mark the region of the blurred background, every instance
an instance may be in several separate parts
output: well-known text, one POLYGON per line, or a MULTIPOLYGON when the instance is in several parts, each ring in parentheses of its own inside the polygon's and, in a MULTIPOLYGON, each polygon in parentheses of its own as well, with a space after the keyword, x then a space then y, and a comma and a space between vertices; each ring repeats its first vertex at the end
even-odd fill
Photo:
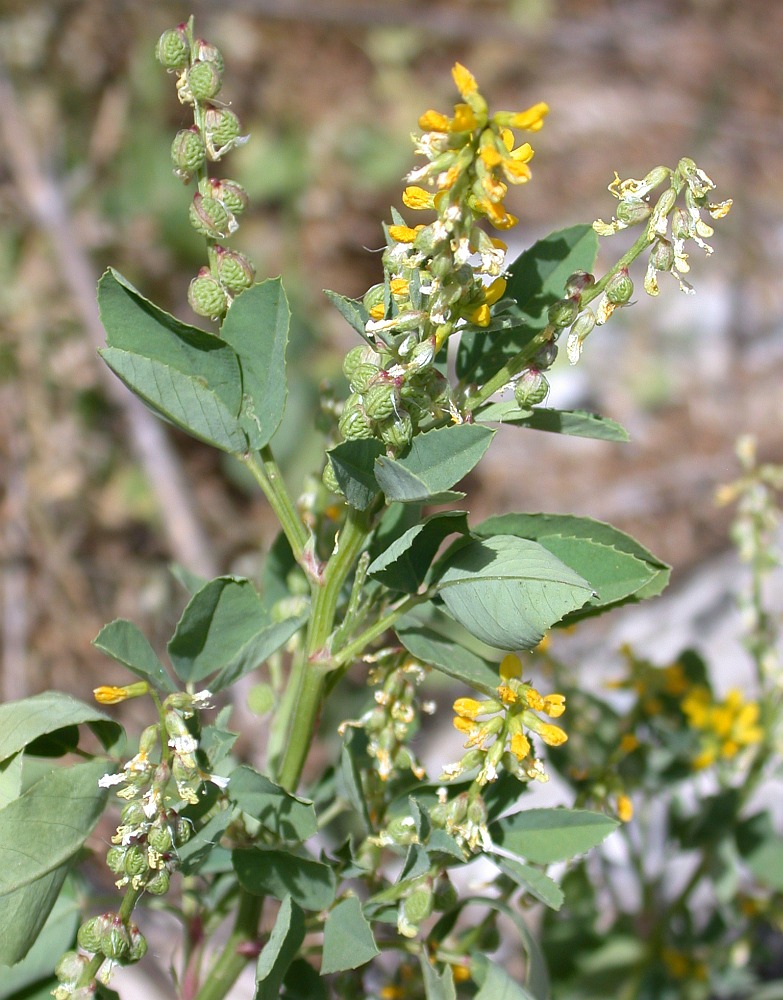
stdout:
MULTIPOLYGON (((560 358, 553 372, 553 404, 597 409, 628 427, 632 442, 619 446, 504 428, 468 489, 475 517, 510 510, 570 511, 612 521, 674 565, 674 588, 725 547, 728 514, 713 505, 715 486, 736 476, 733 442, 740 433, 755 433, 762 459, 783 461, 783 318, 779 293, 783 239, 783 4, 759 0, 395 0, 234 0, 181 4, 160 0, 1 0, 0 5, 0 523, 3 698, 18 698, 53 686, 86 697, 94 684, 125 680, 90 644, 102 625, 116 616, 134 619, 160 649, 186 599, 166 567, 174 560, 204 574, 231 571, 253 576, 275 533, 269 510, 235 463, 168 428, 162 434, 101 371, 93 284, 111 264, 159 304, 191 323, 186 287, 204 258, 204 244, 186 222, 191 192, 170 173, 169 142, 188 117, 153 54, 159 32, 195 14, 197 33, 220 46, 227 66, 224 92, 252 139, 225 161, 225 173, 245 184, 253 200, 233 246, 251 255, 261 277, 283 273, 294 312, 288 415, 274 446, 296 489, 321 446, 311 427, 321 378, 339 379, 340 360, 355 336, 321 296, 325 287, 356 296, 380 277, 381 222, 400 201, 401 179, 413 161, 409 134, 425 107, 449 110, 455 98, 449 69, 457 59, 472 69, 492 107, 518 109, 546 99, 552 111, 536 141, 532 183, 516 190, 511 208, 523 221, 513 233, 519 251, 551 230, 613 214, 614 201, 605 189, 616 170, 626 178, 689 155, 717 182, 717 199, 734 198, 733 212, 716 226, 714 257, 691 256, 693 298, 665 279, 658 301, 647 301, 637 276, 638 303, 591 336, 578 369, 560 358)), ((623 234, 601 243, 605 267, 624 251, 623 234)))

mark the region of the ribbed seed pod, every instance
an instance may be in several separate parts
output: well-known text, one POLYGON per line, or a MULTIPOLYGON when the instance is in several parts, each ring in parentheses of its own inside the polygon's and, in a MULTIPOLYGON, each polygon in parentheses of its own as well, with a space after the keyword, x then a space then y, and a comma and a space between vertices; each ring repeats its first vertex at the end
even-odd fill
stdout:
POLYGON ((189 208, 189 216, 191 224, 198 233, 208 238, 213 239, 229 236, 236 228, 236 224, 231 214, 220 200, 204 196, 197 192, 189 208))
POLYGON ((177 132, 171 146, 171 157, 177 176, 189 180, 204 164, 206 160, 206 149, 198 129, 194 126, 188 129, 183 129, 177 132))
POLYGON ((198 276, 191 281, 188 292, 188 300, 191 307, 197 315, 212 318, 218 318, 224 315, 228 307, 228 300, 225 292, 219 281, 211 275, 208 268, 202 268, 198 276))
POLYGON ((399 407, 393 420, 381 427, 380 432, 383 442, 398 451, 406 447, 413 438, 415 427, 411 415, 406 409, 399 407))
POLYGON ((164 31, 157 42, 156 55, 159 62, 168 69, 177 70, 182 69, 188 64, 190 57, 190 47, 184 25, 180 25, 175 28, 164 31))
POLYGON ((389 417, 394 413, 397 399, 397 392, 393 383, 384 379, 368 386, 367 390, 362 393, 362 404, 367 417, 374 421, 381 421, 389 417))

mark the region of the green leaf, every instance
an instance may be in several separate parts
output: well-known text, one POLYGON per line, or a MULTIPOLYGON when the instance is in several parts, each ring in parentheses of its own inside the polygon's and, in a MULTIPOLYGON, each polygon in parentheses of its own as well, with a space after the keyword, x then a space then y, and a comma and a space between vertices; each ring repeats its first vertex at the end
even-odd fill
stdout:
POLYGON ((22 789, 22 767, 24 758, 22 753, 15 753, 0 761, 0 809, 4 808, 7 804, 18 797, 22 789))
MULTIPOLYGON (((113 748, 122 733, 122 727, 98 709, 68 695, 57 692, 46 692, 20 701, 0 705, 0 761, 4 760, 41 738, 86 723, 96 734, 107 749, 113 748)), ((73 749, 76 744, 69 739, 64 741, 65 750, 73 749)))
POLYGON ((464 478, 476 465, 488 448, 495 432, 487 427, 464 423, 428 431, 415 437, 407 455, 401 459, 392 459, 382 455, 375 461, 375 477, 390 502, 445 502, 455 498, 449 488, 464 478))
POLYGON ((359 757, 367 760, 367 737, 363 730, 349 728, 344 738, 341 752, 340 767, 337 775, 339 787, 343 796, 360 816, 366 830, 372 829, 369 810, 363 787, 359 757))
POLYGON ((280 278, 273 278, 254 285, 235 298, 221 326, 221 338, 235 350, 241 367, 243 400, 240 423, 247 436, 250 448, 260 449, 270 441, 282 420, 287 396, 286 365, 286 352, 290 319, 290 310, 280 278))
POLYGON ((313 802, 291 794, 249 766, 244 765, 235 769, 231 774, 228 793, 233 802, 281 839, 291 841, 305 841, 317 832, 317 823, 313 802))
POLYGON ((239 423, 242 400, 242 376, 239 360, 233 348, 219 337, 180 322, 147 300, 117 272, 109 269, 100 280, 98 292, 101 319, 107 333, 107 348, 100 353, 108 365, 134 393, 159 415, 196 437, 228 452, 243 452, 248 444, 239 423))
POLYGON ((544 873, 518 860, 494 855, 485 855, 490 860, 527 893, 555 911, 560 910, 565 898, 562 890, 556 882, 544 873))
POLYGON ((324 927, 323 952, 321 968, 322 975, 358 968, 379 954, 370 926, 363 914, 360 902, 356 897, 351 896, 339 902, 328 915, 324 927))
POLYGON ((478 422, 487 423, 497 422, 524 428, 592 439, 626 443, 630 439, 626 430, 617 422, 607 417, 581 410, 560 410, 552 408, 538 407, 532 409, 520 409, 514 400, 508 400, 488 404, 476 412, 475 418, 478 422))
POLYGON ((366 333, 366 326, 369 316, 361 301, 348 298, 333 291, 324 290, 324 294, 351 326, 365 341, 373 346, 366 333))
MULTIPOLYGON (((539 1000, 522 986, 512 979, 504 969, 482 954, 478 954, 473 957, 472 970, 474 979, 481 987, 475 995, 475 1000, 539 1000)), ((547 1000, 544 996, 540 1000, 547 1000)))
POLYGON ((172 693, 176 688, 147 639, 136 625, 126 620, 118 619, 104 626, 92 644, 110 657, 121 663, 134 674, 148 681, 157 689, 172 693))
POLYGON ((440 974, 430 962, 425 950, 421 950, 420 957, 426 1000, 456 1000, 457 995, 451 967, 446 964, 440 974))
POLYGON ((774 828, 770 814, 762 811, 749 817, 737 826, 735 834, 738 849, 746 865, 761 885, 778 892, 783 891, 783 838, 774 828))
POLYGON ((177 674, 184 682, 195 683, 218 670, 217 675, 210 684, 210 690, 217 691, 227 686, 259 664, 287 641, 307 619, 306 613, 279 623, 273 622, 251 582, 242 578, 226 576, 214 579, 194 595, 185 610, 168 645, 169 654, 177 674))
POLYGON ((424 581, 433 559, 445 538, 454 533, 468 534, 467 512, 447 511, 434 514, 407 530, 378 555, 368 567, 368 573, 391 589, 411 593, 415 592, 424 581))
POLYGON ((80 920, 79 905, 72 892, 68 892, 68 882, 61 891, 46 922, 33 945, 23 960, 12 967, 0 965, 0 1000, 9 1000, 21 994, 27 999, 29 988, 34 984, 48 980, 52 972, 54 958, 72 947, 80 920))
POLYGON ((66 875, 68 863, 81 847, 100 817, 106 801, 106 792, 98 786, 98 780, 108 771, 106 759, 97 759, 89 762, 51 771, 0 811, 0 929, 0 964, 15 964, 28 952, 53 906, 66 875))
POLYGON ((286 974, 284 981, 285 990, 282 996, 287 1000, 329 1000, 330 994, 327 986, 318 973, 305 959, 297 958, 292 963, 286 974))
POLYGON ((343 442, 327 452, 336 478, 345 495, 346 502, 355 509, 366 510, 372 503, 380 491, 374 472, 374 464, 384 451, 383 443, 373 438, 343 442))
POLYGON ((571 612, 583 606, 593 593, 590 584, 537 543, 511 535, 496 535, 485 540, 475 540, 454 547, 441 566, 437 589, 452 616, 478 638, 492 646, 509 650, 529 649, 538 644, 547 629, 571 612))
POLYGON ((179 860, 179 869, 183 875, 192 875, 201 870, 215 849, 219 847, 220 838, 232 819, 234 814, 233 809, 224 809, 216 814, 183 845, 177 849, 179 860))
MULTIPOLYGON (((631 536, 604 522, 572 515, 544 514, 508 514, 489 518, 478 526, 474 533, 482 537, 495 534, 511 534, 537 541, 586 578, 598 592, 598 606, 602 607, 640 601, 658 595, 668 584, 671 567, 658 559, 631 536), (617 551, 619 563, 632 571, 628 583, 632 588, 624 599, 621 595, 623 588, 620 571, 607 594, 601 588, 612 582, 605 578, 611 567, 606 566, 600 571, 588 568, 590 545, 603 546, 617 551), (621 556, 635 558, 643 567, 635 570, 621 556), (576 561, 571 561, 564 555, 566 547, 572 547, 576 561), (636 586, 632 584, 648 572, 650 578, 636 586), (582 542, 588 543, 580 557, 578 553, 582 542), (564 541, 553 541, 559 535, 564 541)), ((566 621, 572 621, 590 614, 594 605, 595 598, 585 608, 566 617, 566 621)), ((599 550, 594 550, 597 559, 599 550)))
POLYGON ((307 910, 319 911, 328 907, 334 899, 336 886, 336 877, 330 866, 280 850, 254 848, 250 849, 237 849, 232 852, 232 862, 240 884, 249 892, 256 895, 271 895, 281 900, 290 894, 295 903, 307 910))
POLYGON ((495 696, 500 680, 497 666, 461 642, 463 635, 466 640, 474 640, 460 625, 431 605, 414 609, 400 618, 395 626, 396 633, 403 646, 416 658, 442 672, 489 696, 495 696))
POLYGON ((509 317, 515 324, 511 330, 497 332, 488 338, 485 331, 464 334, 461 339, 456 362, 457 375, 462 382, 484 383, 531 341, 532 337, 546 326, 548 306, 563 296, 566 279, 576 270, 592 271, 599 242, 590 225, 580 225, 556 232, 536 243, 517 258, 510 267, 510 276, 505 295, 516 300, 517 306, 509 317))
POLYGON ((619 824, 617 820, 593 811, 574 809, 555 808, 525 810, 500 819, 490 827, 490 834, 494 842, 505 850, 535 864, 546 864, 568 860, 580 854, 584 854, 602 842, 619 824))
POLYGON ((573 621, 587 614, 625 603, 649 584, 660 570, 658 566, 623 550, 632 539, 620 532, 587 518, 564 516, 515 515, 511 514, 491 518, 479 525, 475 532, 480 537, 491 537, 496 534, 527 538, 537 542, 577 573, 588 581, 596 595, 581 609, 568 616, 567 621, 573 621), (592 535, 593 525, 602 540, 597 542, 592 535))
POLYGON ((216 393, 210 390, 201 376, 186 375, 159 361, 109 347, 98 351, 104 362, 145 404, 157 414, 194 437, 221 450, 234 454, 244 452, 247 447, 246 437, 237 420, 237 414, 231 412, 216 393))
POLYGON ((286 896, 278 911, 274 926, 264 947, 259 956, 256 969, 256 989, 254 1000, 278 1000, 283 980, 304 939, 305 933, 305 920, 303 911, 293 900, 291 896, 286 896))

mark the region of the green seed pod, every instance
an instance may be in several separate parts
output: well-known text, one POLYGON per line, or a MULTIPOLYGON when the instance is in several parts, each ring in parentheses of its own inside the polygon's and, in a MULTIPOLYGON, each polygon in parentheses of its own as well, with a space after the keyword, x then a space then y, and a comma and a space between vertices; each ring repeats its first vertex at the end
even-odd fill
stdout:
POLYGON ((486 825, 488 818, 487 808, 483 798, 479 795, 469 800, 467 807, 466 817, 468 821, 476 825, 486 825))
POLYGON ((641 199, 633 197, 622 198, 618 205, 616 214, 617 220, 627 226, 633 226, 645 221, 649 218, 652 210, 651 206, 645 201, 641 199))
POLYGON ((392 819, 388 824, 386 828, 386 833, 395 844, 402 846, 406 846, 418 841, 414 821, 409 817, 399 816, 392 819))
POLYGON ((175 843, 178 848, 189 841, 193 832, 193 827, 191 822, 187 819, 179 816, 176 821, 175 830, 175 843))
POLYGON ((89 919, 82 924, 77 933, 77 943, 86 952, 94 953, 102 950, 101 945, 102 937, 111 926, 113 914, 103 914, 89 919))
POLYGON ((366 391, 372 382, 378 375, 378 369, 376 365, 367 362, 363 362, 354 368, 350 380, 350 386, 352 391, 356 393, 362 393, 366 391))
POLYGON ((548 341, 537 353, 534 358, 534 366, 542 371, 547 370, 554 362, 558 354, 558 345, 553 341, 548 341))
POLYGON ((55 968, 55 974, 62 983, 73 985, 77 982, 89 960, 86 956, 80 954, 74 951, 66 951, 61 957, 55 968))
POLYGON ((136 844, 127 848, 125 853, 124 864, 125 873, 131 877, 134 877, 143 874, 148 868, 148 863, 146 850, 136 844))
POLYGON ((209 100, 216 96, 222 87, 222 73, 217 63, 210 61, 199 61, 193 63, 188 71, 187 80, 188 87, 194 99, 201 102, 209 100))
POLYGON ((193 228, 202 235, 210 239, 215 239, 228 236, 238 228, 233 216, 219 200, 208 197, 203 197, 200 193, 196 193, 189 209, 189 217, 193 228))
POLYGON ((418 344, 413 348, 409 362, 409 367, 416 370, 428 369, 434 360, 435 352, 435 343, 434 338, 430 338, 418 344))
POLYGON ((168 891, 170 884, 170 874, 165 868, 159 870, 144 886, 145 890, 153 895, 163 895, 168 891))
POLYGON ((226 313, 228 306, 228 300, 225 292, 219 281, 211 275, 208 268, 202 268, 198 276, 191 281, 188 292, 188 300, 191 307, 197 315, 213 318, 219 318, 226 313))
POLYGON ((494 922, 484 925, 477 943, 482 952, 489 953, 495 952, 500 947, 501 941, 500 934, 494 922))
POLYGON ((127 956, 125 960, 125 964, 132 964, 141 960, 145 955, 148 949, 147 941, 140 931, 136 924, 131 924, 129 928, 130 942, 130 948, 127 956))
POLYGON ((117 961, 125 960, 130 951, 130 933, 119 917, 115 916, 110 922, 109 926, 102 934, 100 940, 100 949, 107 958, 117 961))
POLYGON ((578 296, 557 301, 550 306, 548 312, 548 317, 549 323, 557 329, 563 329, 571 325, 576 317, 579 309, 578 296))
POLYGON ((691 234, 691 223, 690 218, 686 210, 682 208, 676 208, 672 214, 672 235, 675 240, 683 240, 688 238, 691 234))
POLYGON ((172 143, 171 150, 171 157, 175 170, 176 175, 185 180, 189 180, 204 164, 206 160, 206 149, 198 129, 194 126, 190 128, 178 131, 172 143))
POLYGON ((208 107, 204 116, 204 129, 207 142, 218 156, 226 147, 231 145, 240 137, 241 129, 240 123, 236 114, 228 108, 208 107))
POLYGON ((190 49, 184 23, 175 28, 164 31, 157 42, 156 55, 158 60, 166 69, 179 70, 187 66, 190 59, 190 49))
POLYGON ((361 402, 356 394, 352 394, 346 402, 338 424, 339 431, 346 440, 367 439, 374 436, 372 427, 361 406, 361 402))
POLYGON ((249 198, 246 189, 234 180, 211 178, 209 182, 211 196, 221 202, 230 213, 236 217, 240 216, 248 206, 249 198))
POLYGON ((384 305, 385 297, 385 286, 382 284, 376 284, 369 289, 365 294, 362 301, 367 312, 372 314, 372 311, 375 307, 384 305))
POLYGON ((384 443, 398 451, 403 449, 412 441, 415 431, 415 427, 410 413, 402 407, 398 407, 395 417, 392 421, 381 428, 381 438, 384 443))
POLYGON ((359 366, 367 361, 365 354, 366 348, 362 345, 355 347, 348 351, 343 361, 342 368, 344 375, 350 382, 354 372, 359 366))
POLYGON ((125 804, 121 812, 121 824, 127 826, 136 827, 145 822, 147 817, 144 812, 143 806, 140 801, 132 801, 125 804))
POLYGON ((517 404, 522 409, 526 409, 544 401, 549 391, 549 383, 545 376, 538 369, 530 368, 522 372, 514 387, 514 393, 517 404))
POLYGON ((324 486, 329 492, 341 495, 343 492, 340 486, 331 463, 327 461, 322 474, 322 482, 324 486))
POLYGON ((659 271, 667 272, 671 271, 674 265, 675 257, 673 246, 668 240, 659 238, 653 246, 650 255, 650 261, 655 269, 659 271))
POLYGON ((156 851, 161 854, 165 854, 171 850, 173 846, 173 838, 172 831, 166 823, 158 822, 150 828, 147 834, 147 840, 149 845, 156 851))
POLYGON ((571 274, 568 278, 565 284, 565 297, 570 297, 576 295, 593 286, 596 280, 594 275, 583 270, 579 270, 571 274))
POLYGON ((106 863, 110 870, 116 874, 120 875, 125 873, 125 859, 126 849, 118 846, 113 846, 108 851, 106 857, 106 863))
POLYGON ((219 282, 230 294, 236 295, 248 288, 252 285, 255 278, 255 268, 248 258, 235 251, 216 246, 217 258, 216 264, 219 282))
POLYGON ((418 926, 432 914, 434 906, 434 899, 433 880, 429 875, 419 882, 414 890, 402 900, 402 909, 406 922, 414 926, 418 926))
POLYGON ((382 377, 380 380, 369 386, 362 396, 362 402, 365 413, 370 420, 380 421, 390 417, 395 410, 397 395, 393 382, 382 377))
POLYGON ((633 293, 634 287, 627 268, 622 268, 611 277, 606 287, 606 296, 608 301, 615 305, 623 305, 629 301, 633 293))

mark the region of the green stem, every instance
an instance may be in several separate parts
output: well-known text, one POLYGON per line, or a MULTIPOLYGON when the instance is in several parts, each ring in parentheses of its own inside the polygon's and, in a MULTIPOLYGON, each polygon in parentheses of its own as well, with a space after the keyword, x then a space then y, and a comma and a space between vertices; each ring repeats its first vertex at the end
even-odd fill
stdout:
POLYGON ((264 898, 252 895, 241 889, 238 909, 234 928, 217 960, 209 971, 205 982, 193 1000, 222 1000, 247 964, 250 956, 242 952, 242 946, 256 941, 258 933, 258 925, 264 898))
POLYGON ((242 460, 256 480, 276 515, 297 561, 301 562, 308 535, 307 529, 298 514, 288 492, 270 447, 266 445, 259 452, 260 459, 252 453, 242 456, 242 460))
POLYGON ((280 763, 277 779, 280 785, 290 791, 296 788, 315 732, 317 716, 321 705, 325 678, 334 665, 328 645, 333 628, 341 590, 364 545, 370 530, 373 513, 349 509, 345 524, 336 541, 336 548, 325 568, 322 580, 313 583, 313 598, 311 616, 307 639, 307 656, 300 659, 295 665, 289 681, 290 698, 287 691, 283 701, 284 713, 280 728, 288 733, 288 738, 280 763))
MULTIPOLYGON (((530 342, 501 368, 472 396, 463 404, 463 411, 470 413, 489 399, 492 395, 501 390, 520 372, 530 363, 541 348, 552 339, 553 329, 548 326, 532 338, 530 342)), ((633 262, 653 241, 648 234, 646 226, 643 232, 634 244, 596 284, 582 293, 581 305, 585 306, 601 294, 611 278, 619 271, 633 262)))
POLYGON ((425 592, 427 593, 410 595, 394 608, 389 611, 366 629, 350 642, 340 648, 332 659, 332 664, 336 667, 341 667, 347 665, 354 660, 366 649, 368 645, 391 627, 397 620, 414 607, 430 599, 432 595, 430 591, 425 592))

